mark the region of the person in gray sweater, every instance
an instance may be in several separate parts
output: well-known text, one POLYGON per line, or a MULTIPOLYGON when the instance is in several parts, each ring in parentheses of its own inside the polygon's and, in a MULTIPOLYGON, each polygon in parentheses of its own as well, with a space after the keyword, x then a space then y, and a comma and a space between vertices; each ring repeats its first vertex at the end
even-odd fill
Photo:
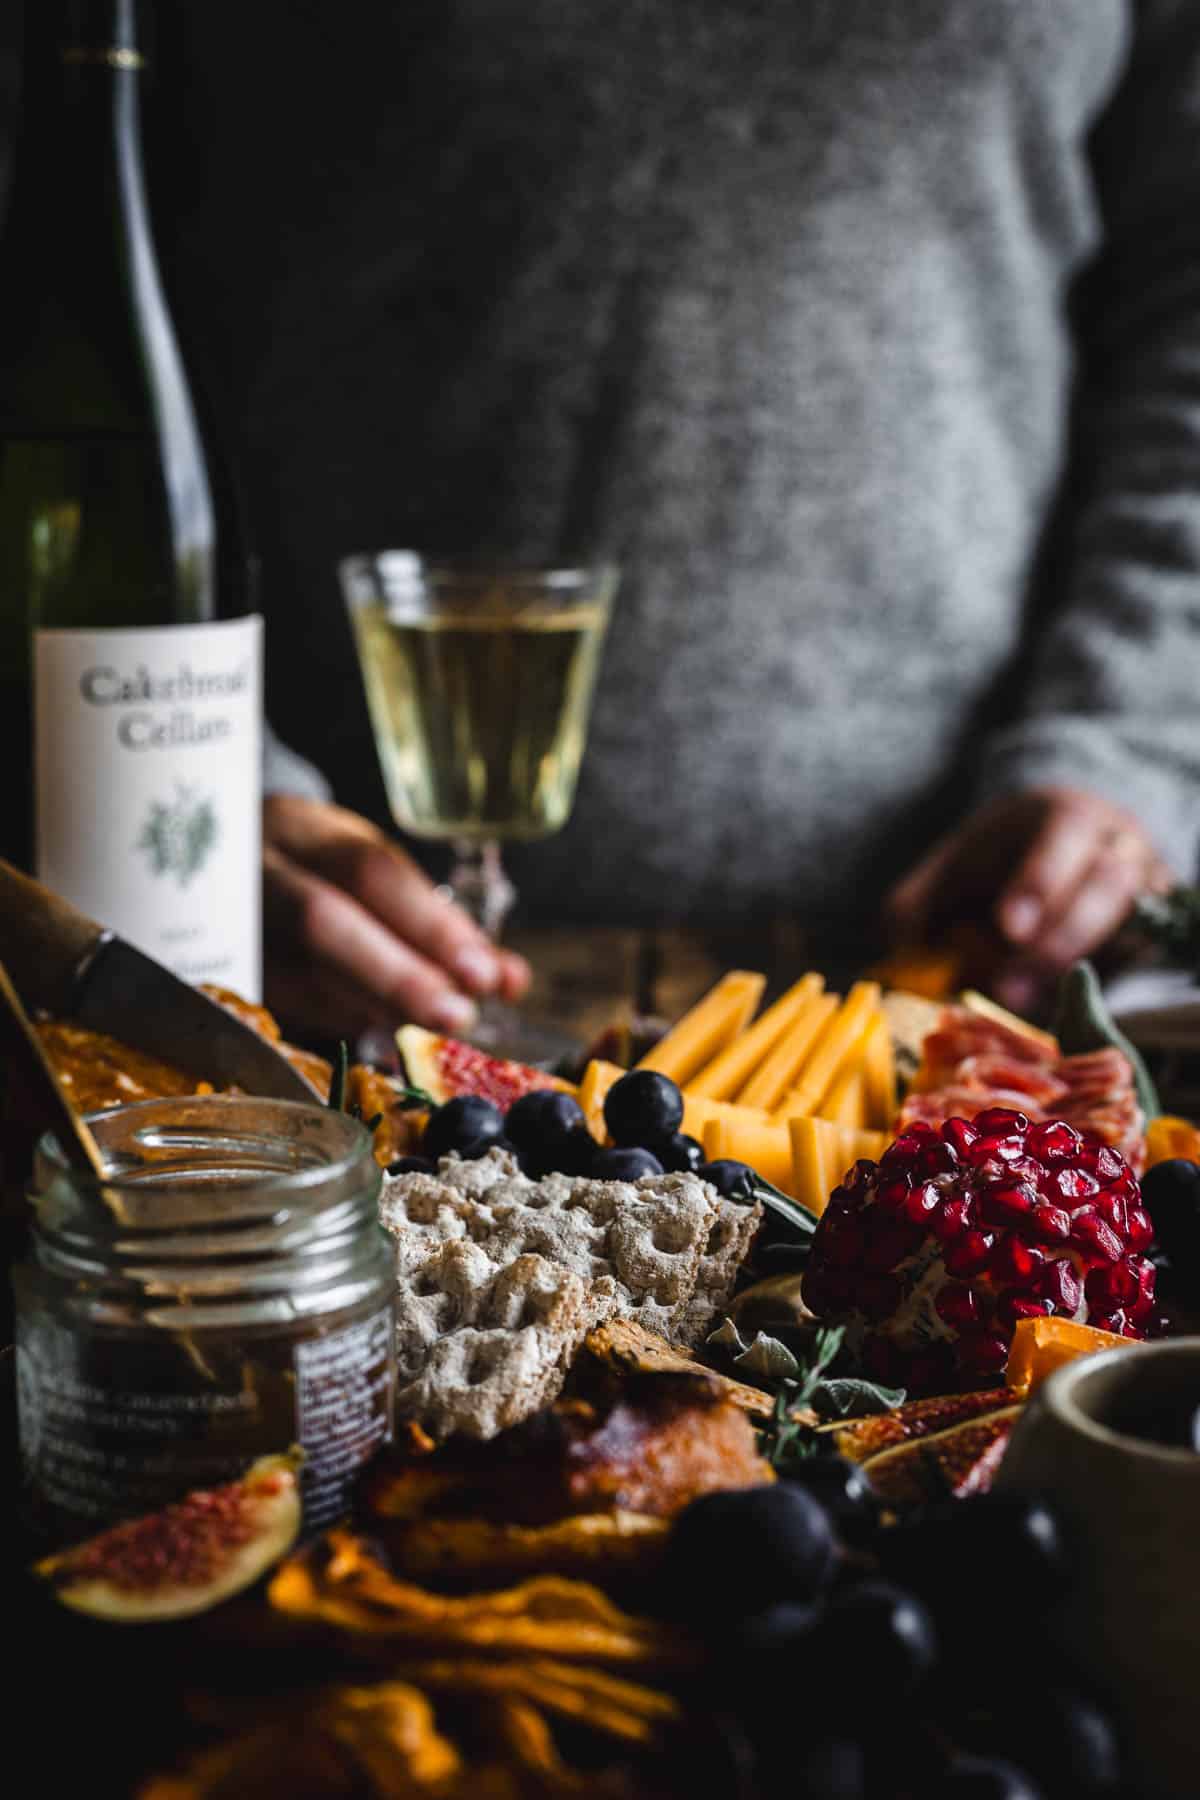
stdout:
MULTIPOLYGON (((304 622, 278 712, 300 749, 323 760, 343 798, 363 806, 370 749, 347 639, 331 648, 336 558, 385 544, 545 557, 608 553, 624 568, 575 813, 563 833, 522 853, 515 870, 527 901, 559 919, 724 919, 788 912, 844 938, 886 911, 909 934, 948 914, 988 917, 1010 948, 997 988, 1019 1004, 1060 964, 1106 938, 1141 887, 1195 871, 1200 829, 1200 7, 1192 0, 488 0, 412 0, 332 32, 315 0, 286 7, 291 78, 274 92, 271 136, 248 158, 238 115, 258 120, 262 63, 284 15, 267 0, 241 14, 232 66, 221 5, 178 9, 190 110, 223 122, 178 190, 176 261, 209 325, 233 345, 271 612, 304 622), (238 279, 212 267, 208 211, 218 213, 238 279), (246 326, 247 279, 272 294, 269 328, 246 326)), ((269 871, 280 963, 312 958, 375 1019, 402 1009, 461 1027, 466 996, 525 978, 465 937, 445 957, 430 937, 431 888, 378 829, 297 794, 268 803, 269 871)))

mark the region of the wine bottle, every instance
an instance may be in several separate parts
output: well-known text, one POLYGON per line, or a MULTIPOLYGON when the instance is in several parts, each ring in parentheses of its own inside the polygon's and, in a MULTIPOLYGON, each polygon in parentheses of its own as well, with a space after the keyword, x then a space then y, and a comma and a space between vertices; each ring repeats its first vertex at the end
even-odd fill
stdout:
POLYGON ((0 259, 0 702, 5 760, 4 849, 18 861, 32 836, 38 878, 187 978, 219 982, 257 999, 260 982, 261 619, 218 617, 223 524, 155 256, 145 193, 139 121, 140 46, 137 0, 27 0, 22 119, 0 259))

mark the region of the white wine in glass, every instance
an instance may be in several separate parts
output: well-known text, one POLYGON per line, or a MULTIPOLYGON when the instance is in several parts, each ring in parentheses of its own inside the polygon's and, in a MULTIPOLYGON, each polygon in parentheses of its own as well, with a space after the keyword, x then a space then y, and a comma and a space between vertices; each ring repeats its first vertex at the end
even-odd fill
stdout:
POLYGON ((453 843, 452 893, 495 937, 515 896, 499 856, 501 840, 533 840, 560 830, 572 808, 586 738, 593 688, 618 573, 612 565, 533 567, 425 557, 403 550, 347 558, 339 569, 355 636, 375 739, 393 816, 399 828, 418 836, 453 843))

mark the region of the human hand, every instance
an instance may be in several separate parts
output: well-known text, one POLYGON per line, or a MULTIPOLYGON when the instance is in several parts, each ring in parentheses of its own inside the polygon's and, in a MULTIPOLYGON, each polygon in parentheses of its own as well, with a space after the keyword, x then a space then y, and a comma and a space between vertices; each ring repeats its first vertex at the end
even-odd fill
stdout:
POLYGON ((997 997, 1018 1012, 1035 1004, 1070 962, 1095 950, 1121 926, 1139 894, 1172 886, 1173 876, 1133 815, 1093 794, 1068 787, 1048 786, 1002 797, 981 807, 945 837, 895 886, 885 902, 885 913, 896 936, 914 942, 936 938, 940 928, 966 920, 981 920, 991 925, 997 937, 997 963, 988 984, 997 997))
POLYGON ((522 958, 496 948, 462 910, 447 900, 402 849, 368 821, 343 808, 296 795, 274 794, 263 805, 265 999, 291 1029, 327 1036, 355 1036, 373 1026, 388 1030, 407 1020, 455 1035, 469 1030, 477 1015, 475 998, 493 995, 513 1001, 526 992, 531 972, 522 958))

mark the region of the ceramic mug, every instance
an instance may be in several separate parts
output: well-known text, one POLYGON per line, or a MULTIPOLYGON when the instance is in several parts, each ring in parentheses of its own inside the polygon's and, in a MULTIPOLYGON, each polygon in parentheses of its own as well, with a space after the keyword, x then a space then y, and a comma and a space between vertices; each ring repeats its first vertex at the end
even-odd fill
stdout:
POLYGON ((1200 1454, 1131 1435, 1127 1423, 1160 1407, 1200 1407, 1200 1336, 1109 1351, 1067 1363, 1043 1383, 1017 1421, 995 1487, 1046 1495, 1065 1521, 1078 1572, 1069 1600, 1056 1615, 1052 1629, 1071 1659, 1108 1699, 1119 1722, 1137 1792, 1155 1800, 1195 1800, 1200 1791, 1200 1454))

